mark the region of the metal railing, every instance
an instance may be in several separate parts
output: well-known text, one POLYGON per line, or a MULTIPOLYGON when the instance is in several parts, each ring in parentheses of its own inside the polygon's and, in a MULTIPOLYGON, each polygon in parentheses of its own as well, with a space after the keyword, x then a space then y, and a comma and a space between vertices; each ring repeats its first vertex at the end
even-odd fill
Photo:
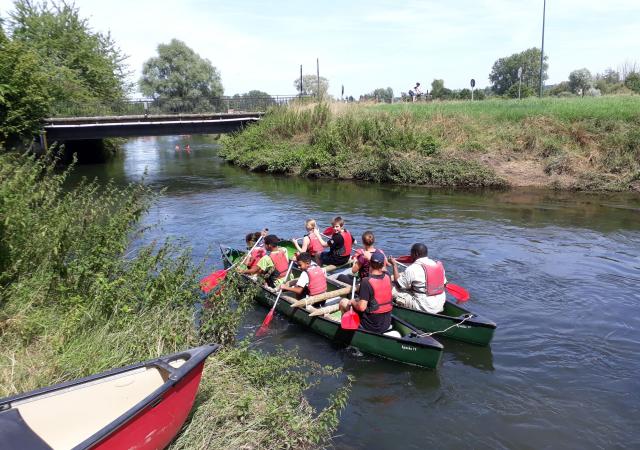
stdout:
POLYGON ((286 105, 299 102, 310 102, 316 97, 295 95, 275 95, 273 96, 251 97, 236 96, 232 97, 214 97, 208 98, 204 97, 187 99, 138 99, 115 102, 109 104, 87 102, 83 103, 71 102, 61 102, 54 105, 51 115, 52 118, 73 117, 118 116, 143 115, 167 115, 246 112, 264 112, 270 107, 286 105))

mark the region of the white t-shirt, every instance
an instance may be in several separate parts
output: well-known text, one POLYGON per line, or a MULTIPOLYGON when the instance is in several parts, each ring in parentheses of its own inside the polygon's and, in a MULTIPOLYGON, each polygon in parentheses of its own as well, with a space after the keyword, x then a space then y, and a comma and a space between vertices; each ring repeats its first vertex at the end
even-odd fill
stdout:
MULTIPOLYGON (((302 272, 296 284, 297 287, 302 287, 302 288, 306 287, 309 283, 309 277, 306 271, 302 271, 302 272)), ((322 268, 323 274, 324 272, 326 276, 326 272, 324 268, 322 268)), ((316 264, 312 264, 313 267, 316 264)))
MULTIPOLYGON (((446 300, 446 292, 432 296, 428 296, 424 293, 426 290, 426 281, 425 272, 421 264, 432 266, 436 266, 436 262, 427 257, 424 257, 417 260, 406 268, 404 272, 400 274, 397 282, 401 289, 409 291, 414 298, 419 302, 428 304, 428 310, 436 309, 441 311, 446 300)), ((446 275, 443 282, 447 283, 446 275)))

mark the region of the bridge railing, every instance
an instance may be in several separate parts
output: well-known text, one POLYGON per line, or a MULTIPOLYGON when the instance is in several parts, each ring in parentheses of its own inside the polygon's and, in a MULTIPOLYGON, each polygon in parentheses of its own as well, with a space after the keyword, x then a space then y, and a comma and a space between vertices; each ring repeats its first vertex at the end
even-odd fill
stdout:
POLYGON ((312 101, 315 97, 310 96, 278 95, 273 96, 247 97, 243 96, 182 99, 138 99, 115 102, 109 104, 97 103, 62 102, 54 105, 51 116, 54 118, 69 117, 126 116, 131 115, 171 115, 207 113, 252 112, 264 112, 271 107, 312 101))

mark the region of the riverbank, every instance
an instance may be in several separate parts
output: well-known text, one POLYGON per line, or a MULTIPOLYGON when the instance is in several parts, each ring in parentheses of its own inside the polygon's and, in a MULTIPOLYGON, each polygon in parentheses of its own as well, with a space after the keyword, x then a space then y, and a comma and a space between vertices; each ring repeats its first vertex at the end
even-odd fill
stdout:
POLYGON ((272 111, 259 123, 234 136, 223 136, 220 155, 228 161, 251 170, 314 177, 325 177, 405 184, 464 187, 537 187, 559 189, 606 191, 640 190, 640 96, 611 96, 602 98, 530 99, 519 101, 491 100, 479 102, 440 102, 413 104, 371 105, 322 104, 313 106, 280 108, 272 111))
POLYGON ((203 268, 193 264, 191 253, 180 243, 165 242, 141 245, 144 231, 137 224, 154 200, 154 194, 144 185, 132 184, 125 188, 86 182, 68 191, 64 186, 71 167, 64 174, 57 173, 55 161, 38 160, 4 152, 0 156, 0 398, 174 352, 206 342, 220 342, 225 348, 208 360, 192 415, 172 448, 308 448, 326 444, 337 425, 339 413, 346 402, 349 382, 337 389, 322 411, 311 407, 305 392, 322 377, 337 376, 337 372, 300 359, 290 353, 263 354, 247 342, 235 344, 238 328, 253 299, 252 291, 240 290, 231 279, 222 295, 214 298, 201 313, 199 330, 194 327, 194 304, 199 300, 198 278, 203 268), (139 243, 131 250, 131 239, 139 243))

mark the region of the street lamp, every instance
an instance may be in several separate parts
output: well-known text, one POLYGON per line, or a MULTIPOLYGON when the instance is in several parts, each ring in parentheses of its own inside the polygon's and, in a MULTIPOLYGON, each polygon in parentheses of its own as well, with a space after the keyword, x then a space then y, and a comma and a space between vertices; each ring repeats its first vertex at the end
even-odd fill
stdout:
POLYGON ((546 0, 543 0, 543 14, 542 33, 541 56, 540 69, 539 92, 540 99, 543 95, 543 72, 544 50, 544 36, 545 26, 546 4, 546 0))

